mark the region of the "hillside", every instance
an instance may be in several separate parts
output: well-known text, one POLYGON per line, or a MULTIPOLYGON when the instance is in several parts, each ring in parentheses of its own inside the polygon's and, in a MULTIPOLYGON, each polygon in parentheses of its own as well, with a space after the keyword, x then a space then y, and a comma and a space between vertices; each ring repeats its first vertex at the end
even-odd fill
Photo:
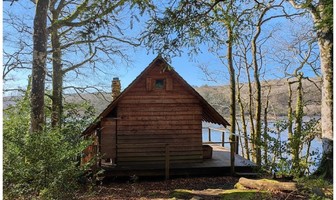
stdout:
MULTIPOLYGON (((269 99, 269 117, 275 116, 283 116, 287 115, 288 91, 288 85, 286 80, 273 80, 266 82, 262 82, 262 86, 264 91, 262 95, 263 104, 265 105, 266 97, 265 91, 266 93, 271 88, 269 99)), ((225 117, 228 117, 229 113, 229 96, 230 92, 228 84, 223 86, 208 86, 194 87, 215 109, 225 117)), ((312 83, 305 79, 303 83, 304 91, 304 100, 305 104, 304 111, 306 115, 313 116, 320 116, 321 95, 321 91, 312 83)), ((95 108, 97 114, 101 113, 111 101, 111 93, 87 94, 89 93, 80 95, 72 94, 65 95, 65 102, 81 102, 85 100, 89 101, 95 108)), ((248 84, 241 84, 242 99, 245 104, 245 114, 248 114, 247 104, 249 96, 248 93, 248 84)), ((15 97, 4 97, 3 102, 4 108, 15 103, 14 101, 15 97)), ((292 84, 293 98, 292 104, 295 106, 296 97, 296 90, 297 84, 292 84)), ((240 115, 239 106, 237 102, 237 115, 240 115)), ((319 83, 316 79, 312 79, 317 83, 319 83)))
MULTIPOLYGON (((273 80, 266 82, 262 82, 263 91, 262 98, 262 103, 264 106, 266 102, 266 98, 269 88, 271 89, 269 96, 269 115, 283 116, 287 115, 288 99, 288 85, 286 80, 273 80)), ((204 86, 195 88, 200 94, 224 116, 228 116, 229 112, 229 95, 230 93, 229 86, 204 86)), ((311 116, 320 115, 321 95, 321 91, 311 82, 307 80, 303 80, 304 96, 304 104, 305 102, 304 110, 305 114, 311 116)), ((242 100, 245 104, 245 114, 247 114, 247 104, 249 97, 248 88, 248 84, 241 84, 241 96, 242 100)), ((292 101, 293 108, 295 106, 296 100, 296 92, 297 84, 291 85, 293 98, 292 101)), ((240 115, 239 105, 237 103, 237 115, 240 115)), ((319 87, 320 83, 317 79, 313 79, 319 87)))
MULTIPOLYGON (((288 85, 286 80, 273 80, 268 82, 262 82, 262 85, 264 92, 262 95, 263 104, 265 105, 267 92, 271 88, 269 99, 269 116, 271 117, 275 115, 278 116, 283 116, 287 115, 288 93, 288 85)), ((216 110, 226 117, 229 115, 229 85, 223 86, 208 86, 194 87, 216 110)), ((313 116, 320 116, 321 95, 321 91, 311 82, 307 80, 303 80, 304 94, 304 100, 305 104, 304 111, 306 115, 313 116)), ((86 94, 80 95, 85 99, 90 101, 92 105, 96 108, 97 113, 102 112, 107 106, 111 100, 111 93, 102 93, 97 95, 93 94, 86 94)), ((241 84, 242 98, 243 101, 246 105, 245 114, 248 114, 247 106, 248 98, 249 98, 248 91, 248 84, 241 84)), ((77 95, 67 95, 66 100, 67 102, 81 101, 82 99, 77 95)), ((297 84, 293 84, 292 87, 293 98, 292 103, 295 107, 296 97, 296 90, 297 84)), ((237 103, 237 115, 240 115, 239 105, 237 103)), ((318 83, 317 79, 313 80, 318 83)))

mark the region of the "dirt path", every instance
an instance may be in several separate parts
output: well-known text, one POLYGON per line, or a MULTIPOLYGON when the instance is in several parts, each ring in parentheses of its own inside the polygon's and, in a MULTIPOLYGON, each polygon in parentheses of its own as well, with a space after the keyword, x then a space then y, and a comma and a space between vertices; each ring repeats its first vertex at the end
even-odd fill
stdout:
POLYGON ((97 187, 92 191, 80 196, 79 198, 85 200, 91 200, 96 199, 101 200, 118 199, 116 200, 133 199, 140 199, 144 200, 151 199, 231 199, 235 200, 250 199, 300 199, 300 196, 298 196, 280 193, 269 193, 265 196, 260 191, 252 191, 241 193, 241 191, 231 190, 238 181, 238 178, 234 177, 195 177, 191 178, 176 178, 166 181, 161 179, 153 180, 137 179, 133 178, 121 181, 110 180, 97 187))

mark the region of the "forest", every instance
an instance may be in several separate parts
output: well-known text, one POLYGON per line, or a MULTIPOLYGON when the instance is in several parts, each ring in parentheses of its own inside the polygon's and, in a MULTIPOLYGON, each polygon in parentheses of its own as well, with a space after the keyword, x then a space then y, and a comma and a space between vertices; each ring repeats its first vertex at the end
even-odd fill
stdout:
MULTIPOLYGON (((165 0, 161 1, 143 0, 125 0, 111 1, 89 0, 73 1, 63 0, 26 1, 3 0, 3 103, 3 193, 4 199, 76 199, 80 193, 94 193, 98 188, 96 179, 101 171, 89 174, 93 161, 81 166, 79 162, 83 151, 92 141, 81 136, 82 131, 93 122, 104 105, 111 101, 107 86, 114 72, 131 65, 136 51, 146 51, 148 55, 160 55, 170 62, 180 57, 194 61, 202 55, 210 55, 220 64, 215 67, 202 63, 195 65, 190 71, 199 70, 211 86, 203 85, 194 87, 230 124, 228 132, 250 138, 241 149, 245 158, 254 162, 259 168, 260 174, 287 177, 301 185, 292 198, 332 198, 333 170, 333 0, 258 0, 239 1, 235 0, 165 0), (310 148, 314 139, 319 139, 321 152, 316 152, 310 148), (280 134, 287 139, 281 141, 280 134), (284 158, 280 152, 287 152, 284 158), (9 96, 14 97, 9 104, 9 96)), ((137 178, 132 177, 130 185, 132 189, 137 178)), ((236 137, 230 137, 230 141, 235 142, 236 137)), ((178 188, 171 187, 174 193, 178 188)))

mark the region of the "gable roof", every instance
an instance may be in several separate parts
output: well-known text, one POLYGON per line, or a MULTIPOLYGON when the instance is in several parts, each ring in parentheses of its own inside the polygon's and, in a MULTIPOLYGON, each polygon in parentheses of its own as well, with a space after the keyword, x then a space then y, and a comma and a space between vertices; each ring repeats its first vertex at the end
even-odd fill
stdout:
POLYGON ((202 106, 202 119, 203 121, 222 125, 225 127, 230 125, 204 98, 191 86, 172 68, 170 66, 161 56, 157 56, 141 73, 137 76, 127 88, 125 88, 123 92, 121 92, 119 96, 110 103, 107 107, 97 118, 93 124, 92 124, 82 133, 83 135, 88 134, 98 126, 100 120, 105 117, 115 108, 122 97, 126 95, 129 90, 135 83, 153 67, 154 67, 157 62, 161 62, 162 63, 168 67, 172 75, 173 76, 181 82, 185 87, 188 90, 200 101, 200 105, 202 106))

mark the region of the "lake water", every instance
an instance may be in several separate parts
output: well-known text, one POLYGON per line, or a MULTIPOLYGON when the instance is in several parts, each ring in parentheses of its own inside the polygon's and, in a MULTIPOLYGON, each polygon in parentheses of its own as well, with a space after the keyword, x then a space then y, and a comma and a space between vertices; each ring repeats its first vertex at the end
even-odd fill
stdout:
MULTIPOLYGON (((313 162, 320 159, 322 152, 322 142, 320 138, 314 138, 316 139, 312 140, 310 149, 310 153, 314 152, 316 153, 315 155, 310 157, 309 162, 313 162)), ((222 140, 222 133, 218 131, 212 130, 211 131, 211 141, 214 142, 221 142, 222 140)), ((203 142, 205 142, 209 141, 208 130, 209 129, 205 128, 202 131, 202 136, 203 142)), ((288 140, 288 135, 287 128, 286 130, 280 133, 280 140, 283 142, 288 140)), ((209 123, 205 123, 203 122, 202 126, 205 127, 222 128, 218 125, 209 123)), ((227 142, 229 141, 230 132, 228 127, 226 130, 224 127, 225 131, 225 142, 227 142)), ((311 165, 309 168, 310 172, 316 171, 316 167, 318 163, 314 164, 316 165, 311 165)), ((302 155, 306 155, 307 150, 307 146, 305 144, 301 153, 302 155)), ((274 123, 275 122, 269 122, 269 129, 275 130, 274 123)), ((273 133, 269 133, 270 136, 274 138, 278 138, 278 135, 273 133)), ((241 143, 240 145, 239 143, 239 155, 242 155, 241 143)), ((230 148, 230 144, 229 143, 224 143, 224 147, 230 148)), ((286 158, 290 155, 282 154, 282 157, 286 158)), ((236 134, 239 134, 237 129, 236 134)), ((249 130, 249 127, 247 127, 247 130, 249 130)), ((220 145, 222 144, 217 144, 220 145)))

